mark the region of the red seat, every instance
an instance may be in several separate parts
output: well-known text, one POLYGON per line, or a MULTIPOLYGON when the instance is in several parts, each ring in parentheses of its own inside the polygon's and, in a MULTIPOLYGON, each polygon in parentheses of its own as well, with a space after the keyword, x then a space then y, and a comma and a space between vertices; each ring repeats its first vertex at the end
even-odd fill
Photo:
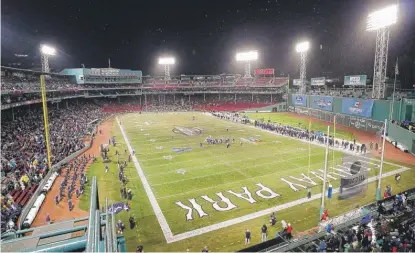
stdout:
POLYGON ((20 195, 15 202, 18 204, 21 202, 28 192, 29 190, 30 189, 26 187, 24 191, 20 195))
POLYGON ((16 201, 16 200, 20 195, 22 192, 21 188, 19 188, 15 193, 13 196, 13 200, 16 201))
POLYGON ((30 196, 31 198, 32 194, 27 194, 25 198, 21 201, 21 205, 24 206, 25 206, 30 199, 30 196))
POLYGON ((35 185, 33 185, 30 191, 32 194, 34 193, 38 186, 37 184, 35 185))
POLYGON ((15 195, 13 194, 18 190, 14 189, 10 192, 10 196, 11 196, 15 195))

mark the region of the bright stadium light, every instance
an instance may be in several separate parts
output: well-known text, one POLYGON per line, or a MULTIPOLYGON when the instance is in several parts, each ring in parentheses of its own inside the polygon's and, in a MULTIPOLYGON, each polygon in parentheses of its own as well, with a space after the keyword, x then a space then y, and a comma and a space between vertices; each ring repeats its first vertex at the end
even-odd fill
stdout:
POLYGON ((307 41, 299 43, 296 46, 296 51, 300 53, 305 52, 309 50, 310 45, 311 44, 307 41))
POLYGON ((308 41, 304 41, 304 42, 297 43, 296 48, 296 52, 300 53, 300 81, 301 79, 300 93, 303 93, 303 95, 306 91, 306 85, 305 87, 306 79, 306 69, 307 55, 307 51, 308 51, 310 47, 310 43, 308 41))
POLYGON ((256 51, 248 51, 250 52, 237 53, 236 56, 236 60, 239 61, 245 61, 243 62, 257 60, 258 58, 258 52, 256 51))
POLYGON ((161 65, 174 65, 175 63, 175 59, 172 57, 168 57, 164 58, 159 58, 158 63, 161 65))
POLYGON ((389 35, 389 27, 397 22, 398 9, 398 5, 391 5, 381 9, 373 12, 368 15, 367 22, 367 31, 376 31, 376 46, 375 53, 374 70, 373 77, 372 98, 377 99, 382 99, 385 97, 386 85, 386 73, 388 53, 389 35))
POLYGON ((164 73, 165 77, 165 80, 170 80, 170 65, 174 65, 175 63, 175 58, 171 57, 160 57, 158 60, 158 64, 163 65, 164 65, 164 69, 165 69, 164 73))
POLYGON ((49 56, 53 56, 56 55, 56 49, 50 46, 46 45, 41 45, 40 50, 41 54, 41 58, 42 72, 47 73, 50 71, 49 66, 49 62, 48 60, 49 56))
POLYGON ((396 5, 391 5, 377 11, 373 12, 368 15, 367 24, 367 29, 368 31, 372 31, 384 28, 392 25, 396 23, 397 21, 398 10, 398 6, 396 5))
POLYGON ((236 53, 236 61, 243 62, 245 63, 245 73, 244 77, 246 78, 250 78, 251 76, 250 71, 251 73, 251 61, 254 61, 258 59, 258 52, 256 51, 250 51, 246 52, 236 53))

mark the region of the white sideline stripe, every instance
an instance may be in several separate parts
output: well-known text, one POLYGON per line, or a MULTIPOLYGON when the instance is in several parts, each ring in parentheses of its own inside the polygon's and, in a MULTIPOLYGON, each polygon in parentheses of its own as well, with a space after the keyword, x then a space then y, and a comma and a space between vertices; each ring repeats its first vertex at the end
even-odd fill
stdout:
MULTIPOLYGON (((133 155, 132 158, 135 167, 140 178, 147 195, 149 199, 150 203, 159 223, 165 238, 168 243, 172 242, 172 232, 163 213, 162 212, 153 192, 152 191, 150 186, 140 165, 135 155, 133 155)), ((132 148, 130 144, 129 140, 124 130, 119 121, 118 116, 117 118, 117 122, 122 134, 126 144, 130 153, 132 153, 132 148)))
MULTIPOLYGON (((210 232, 230 226, 234 225, 267 215, 273 212, 275 212, 289 208, 299 205, 321 198, 321 193, 312 195, 310 199, 306 198, 302 198, 297 200, 280 205, 260 211, 229 220, 190 231, 175 235, 171 241, 166 241, 169 243, 179 241, 210 232)), ((382 174, 382 178, 388 177, 393 175, 399 173, 409 170, 410 169, 405 167, 389 172, 382 174)), ((376 181, 379 177, 375 176, 368 179, 368 183, 376 181)), ((339 188, 337 188, 332 191, 333 194, 338 193, 339 188)))

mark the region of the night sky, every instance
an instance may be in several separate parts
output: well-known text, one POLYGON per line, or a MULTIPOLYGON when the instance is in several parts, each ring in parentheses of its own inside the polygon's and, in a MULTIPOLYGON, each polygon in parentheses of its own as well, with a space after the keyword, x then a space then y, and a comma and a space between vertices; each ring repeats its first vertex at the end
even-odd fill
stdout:
MULTIPOLYGON (((294 50, 295 43, 306 38, 311 42, 307 77, 318 76, 323 72, 331 72, 336 75, 367 73, 372 76, 375 44, 375 33, 365 32, 366 14, 378 8, 398 1, 368 0, 181 0, 170 1, 150 0, 118 1, 96 0, 44 0, 40 1, 28 0, 2 1, 2 59, 7 62, 14 53, 28 54, 35 59, 39 56, 37 49, 39 44, 46 43, 56 46, 59 51, 58 56, 50 63, 57 69, 68 67, 80 67, 82 63, 87 67, 108 67, 108 57, 111 57, 111 67, 142 70, 144 74, 162 74, 162 70, 156 63, 157 57, 164 55, 174 55, 178 64, 171 70, 175 74, 202 74, 243 73, 243 65, 235 63, 235 52, 249 49, 258 49, 261 58, 253 67, 275 68, 276 72, 298 76, 299 55, 294 50)), ((399 23, 391 29, 389 49, 389 70, 398 56, 402 58, 402 65, 409 64, 409 70, 413 68, 415 55, 415 0, 400 0, 399 23)))

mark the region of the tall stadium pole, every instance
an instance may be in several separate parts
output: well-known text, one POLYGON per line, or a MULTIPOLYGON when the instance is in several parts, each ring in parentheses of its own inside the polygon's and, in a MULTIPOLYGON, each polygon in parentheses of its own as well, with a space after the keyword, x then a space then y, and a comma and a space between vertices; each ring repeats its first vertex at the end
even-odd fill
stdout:
POLYGON ((49 56, 47 54, 43 54, 42 52, 41 57, 41 62, 42 72, 47 73, 49 73, 50 69, 49 68, 49 56))
POLYGON ((165 80, 170 80, 170 69, 169 65, 170 66, 169 64, 165 64, 164 66, 165 70, 164 69, 165 80))
POLYGON ((397 59, 394 74, 394 81, 393 92, 392 103, 390 115, 390 120, 394 119, 393 118, 394 106, 395 98, 396 82, 396 78, 399 73, 398 66, 398 57, 397 59))
POLYGON ((383 170, 384 156, 385 148, 385 144, 387 128, 387 119, 385 119, 383 135, 383 139, 381 157, 381 161, 379 174, 378 179, 378 184, 376 194, 376 199, 379 200, 381 199, 381 182, 383 170))
POLYGON ((326 191, 327 172, 328 166, 328 160, 329 142, 330 126, 328 126, 327 129, 327 138, 326 145, 325 160, 324 175, 323 182, 323 186, 322 191, 321 198, 320 217, 320 221, 324 211, 324 207, 325 203, 324 203, 326 191))
POLYGON ((386 83, 386 73, 387 63, 388 51, 389 35, 389 31, 388 27, 387 27, 377 30, 376 39, 375 59, 374 64, 373 86, 372 91, 372 98, 377 99, 382 99, 385 97, 386 83))
POLYGON ((367 31, 376 31, 376 45, 375 54, 374 69, 373 78, 372 99, 382 99, 385 97, 386 85, 386 72, 388 56, 389 32, 389 27, 397 22, 398 9, 398 5, 391 5, 384 8, 371 13, 368 15, 367 24, 367 31))
POLYGON ((164 66, 164 77, 165 81, 167 81, 171 79, 170 74, 170 65, 174 65, 175 63, 175 58, 171 57, 162 57, 158 59, 158 64, 164 66))
POLYGON ((238 53, 236 55, 236 61, 240 62, 244 62, 245 67, 244 74, 244 78, 251 78, 251 62, 257 60, 258 58, 258 52, 254 50, 255 51, 250 51, 238 53))
POLYGON ((244 77, 246 78, 250 78, 251 76, 251 64, 250 60, 247 60, 245 63, 245 70, 244 77))
POLYGON ((298 43, 296 46, 296 50, 299 54, 300 52, 300 78, 301 82, 300 91, 301 94, 305 94, 306 90, 306 73, 307 53, 308 49, 309 51, 310 43, 307 41, 303 41, 305 42, 298 43))
POLYGON ((45 75, 41 75, 40 77, 41 91, 42 102, 43 112, 44 124, 45 136, 47 155, 48 167, 49 171, 52 167, 51 156, 51 152, 49 134, 48 114, 47 104, 46 91, 45 79, 45 75))
MULTIPOLYGON (((43 115, 44 121, 45 139, 47 152, 48 168, 49 170, 52 169, 51 155, 50 140, 49 135, 48 112, 47 106, 46 87, 45 76, 43 73, 40 77, 41 94, 42 100, 43 115)), ((52 56, 56 54, 56 49, 50 46, 46 45, 41 45, 40 50, 41 56, 42 72, 47 73, 49 73, 49 56, 52 56)))

